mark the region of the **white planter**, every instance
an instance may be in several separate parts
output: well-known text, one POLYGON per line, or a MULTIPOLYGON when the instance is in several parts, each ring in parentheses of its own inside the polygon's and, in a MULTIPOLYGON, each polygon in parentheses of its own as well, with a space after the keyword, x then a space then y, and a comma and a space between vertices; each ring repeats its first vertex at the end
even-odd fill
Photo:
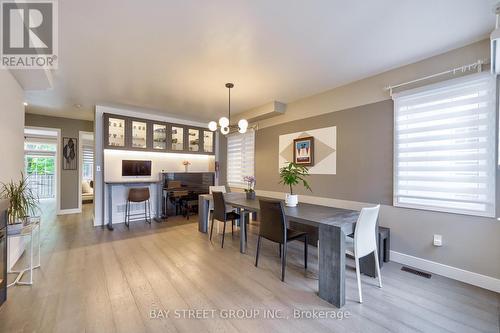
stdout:
POLYGON ((297 206, 298 202, 298 195, 286 194, 285 198, 285 202, 286 206, 290 207, 294 207, 297 206))

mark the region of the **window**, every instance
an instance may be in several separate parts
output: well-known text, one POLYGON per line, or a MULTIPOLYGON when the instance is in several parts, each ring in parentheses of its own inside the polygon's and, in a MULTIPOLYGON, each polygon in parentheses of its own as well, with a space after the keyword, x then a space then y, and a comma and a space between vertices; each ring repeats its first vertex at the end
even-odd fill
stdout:
POLYGON ((82 148, 83 159, 82 160, 82 179, 90 181, 93 180, 93 173, 94 155, 94 151, 92 146, 84 145, 82 148))
POLYGON ((495 83, 489 74, 477 74, 401 93, 394 96, 395 119, 394 132, 394 206, 491 217, 495 215, 495 117, 495 83))
POLYGON ((245 188, 246 184, 243 180, 243 176, 254 176, 254 150, 255 134, 253 130, 248 130, 245 134, 237 133, 227 136, 227 159, 228 163, 227 170, 227 175, 228 185, 231 187, 245 188))
POLYGON ((25 151, 24 155, 25 159, 25 177, 27 177, 28 182, 28 186, 39 199, 51 198, 55 198, 55 184, 56 162, 56 156, 57 144, 55 140, 26 137, 24 145, 25 151))

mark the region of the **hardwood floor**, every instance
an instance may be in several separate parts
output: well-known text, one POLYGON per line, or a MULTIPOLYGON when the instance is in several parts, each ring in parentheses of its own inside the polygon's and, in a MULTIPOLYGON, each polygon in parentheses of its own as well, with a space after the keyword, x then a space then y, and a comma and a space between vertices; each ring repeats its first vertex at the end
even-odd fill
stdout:
POLYGON ((129 232, 123 225, 118 225, 113 232, 91 226, 91 205, 85 205, 83 214, 56 217, 53 206, 46 203, 42 229, 42 266, 34 275, 35 283, 33 287, 19 286, 8 288, 8 300, 0 309, 0 332, 265 332, 499 332, 499 313, 500 299, 498 294, 435 275, 430 280, 402 272, 398 263, 386 263, 382 270, 383 288, 379 290, 375 279, 363 276, 363 304, 358 304, 354 269, 349 268, 347 274, 347 304, 340 312, 317 296, 317 260, 315 248, 311 248, 309 271, 303 271, 301 243, 290 247, 285 284, 280 281, 278 247, 264 241, 258 268, 254 267, 255 237, 250 232, 248 254, 239 254, 239 239, 236 232, 233 240, 227 235, 224 249, 220 249, 220 238, 216 236, 211 244, 207 236, 197 231, 196 217, 192 217, 189 222, 182 218, 172 218, 166 223, 154 224, 150 227, 141 222, 133 223, 129 232), (309 316, 315 311, 326 311, 330 315, 346 315, 344 319, 294 319, 294 310, 305 310, 309 316), (168 319, 150 318, 153 311, 169 310, 168 319), (290 318, 263 318, 266 310, 271 314, 285 316, 290 318), (231 315, 247 315, 250 319, 226 318, 231 315), (191 314, 188 309, 207 310, 191 314), (259 312, 252 318, 252 310, 259 312), (183 314, 187 319, 175 318, 183 314), (229 310, 241 310, 233 314, 229 310), (199 319, 188 317, 195 314, 199 319))

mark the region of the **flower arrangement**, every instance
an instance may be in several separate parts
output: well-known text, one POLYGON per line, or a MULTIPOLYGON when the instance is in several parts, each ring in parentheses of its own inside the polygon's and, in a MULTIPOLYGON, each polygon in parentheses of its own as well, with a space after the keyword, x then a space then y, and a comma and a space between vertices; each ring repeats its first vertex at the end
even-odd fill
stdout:
POLYGON ((184 165, 185 171, 186 172, 188 172, 188 168, 190 164, 191 166, 191 162, 187 160, 185 160, 181 163, 184 165))
POLYGON ((255 192, 254 188, 255 184, 256 181, 254 176, 247 176, 243 177, 243 179, 247 184, 247 188, 243 190, 247 193, 246 194, 247 199, 255 199, 255 192))

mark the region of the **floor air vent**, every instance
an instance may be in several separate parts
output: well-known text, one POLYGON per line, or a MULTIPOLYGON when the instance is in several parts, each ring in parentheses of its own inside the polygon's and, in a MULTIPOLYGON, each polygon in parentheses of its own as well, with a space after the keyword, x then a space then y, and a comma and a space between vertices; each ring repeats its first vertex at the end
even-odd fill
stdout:
POLYGON ((420 271, 416 269, 404 266, 400 269, 403 271, 411 273, 419 276, 424 277, 428 279, 430 279, 432 275, 431 274, 426 272, 420 271))

